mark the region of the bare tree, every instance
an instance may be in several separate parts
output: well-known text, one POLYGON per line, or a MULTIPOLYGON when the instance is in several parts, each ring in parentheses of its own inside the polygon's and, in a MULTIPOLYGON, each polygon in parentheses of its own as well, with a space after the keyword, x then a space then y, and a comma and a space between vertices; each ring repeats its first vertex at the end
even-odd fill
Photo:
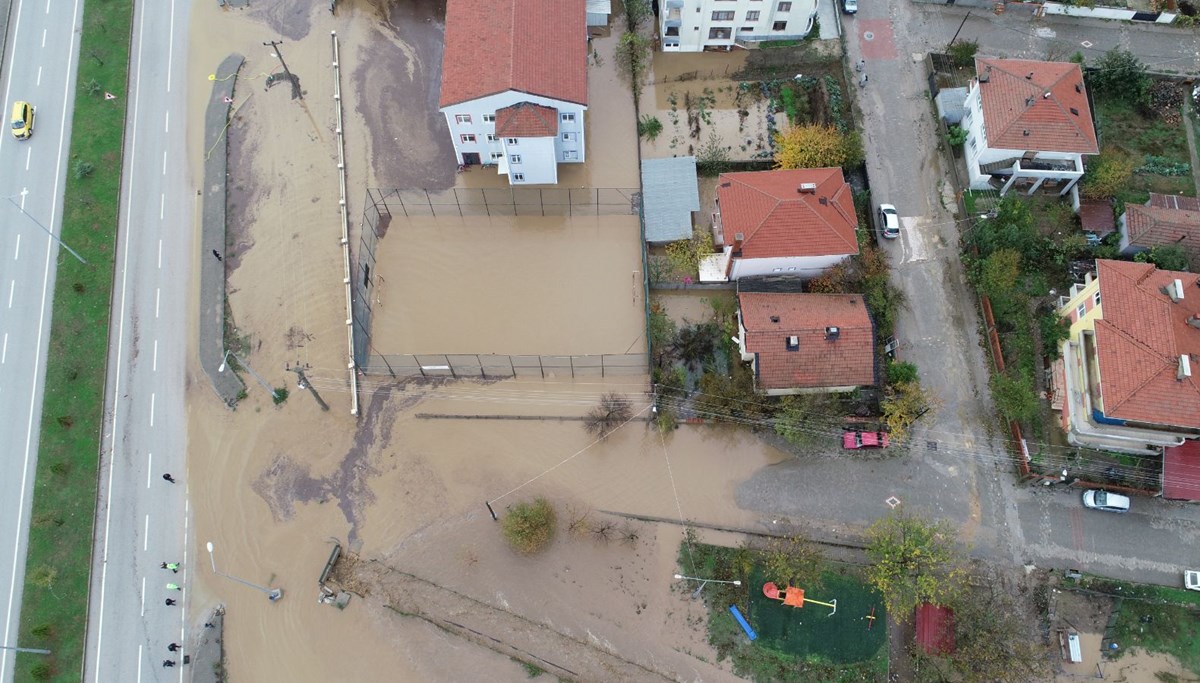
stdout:
POLYGON ((620 394, 614 393, 609 393, 602 396, 599 405, 586 415, 584 426, 589 433, 600 438, 604 438, 631 418, 632 414, 632 405, 628 398, 620 394))

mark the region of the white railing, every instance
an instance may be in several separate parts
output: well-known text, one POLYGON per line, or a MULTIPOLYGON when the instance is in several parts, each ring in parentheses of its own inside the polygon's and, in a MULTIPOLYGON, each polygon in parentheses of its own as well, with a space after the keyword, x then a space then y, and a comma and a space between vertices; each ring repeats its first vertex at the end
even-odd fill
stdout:
POLYGON ((339 187, 340 192, 339 203, 341 218, 341 242, 343 254, 347 336, 348 348, 348 364, 351 400, 351 414, 357 416, 359 412, 357 389, 357 370, 354 355, 354 331, 352 307, 352 278, 350 262, 348 231, 348 215, 342 105, 341 101, 340 82, 339 49, 336 31, 331 31, 332 49, 332 64, 334 75, 334 105, 336 117, 336 132, 338 152, 339 187))

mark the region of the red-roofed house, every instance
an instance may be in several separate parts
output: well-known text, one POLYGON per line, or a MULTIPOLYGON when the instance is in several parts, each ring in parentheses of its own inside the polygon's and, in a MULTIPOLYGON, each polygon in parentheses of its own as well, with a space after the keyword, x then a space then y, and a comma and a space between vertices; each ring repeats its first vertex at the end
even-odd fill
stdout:
POLYGON ((459 165, 491 164, 513 184, 556 184, 558 163, 581 163, 585 160, 584 115, 587 108, 587 55, 586 0, 447 0, 440 110, 445 116, 459 165))
POLYGON ((756 390, 769 395, 848 391, 877 384, 876 370, 875 336, 872 321, 860 294, 834 294, 741 292, 739 296, 739 344, 742 360, 753 363, 756 390))
POLYGON ((840 168, 820 168, 720 174, 713 217, 717 245, 723 251, 708 258, 701 268, 701 281, 726 281, 757 275, 783 274, 809 278, 819 275, 830 267, 859 252, 856 233, 857 221, 850 187, 845 181, 840 168))
POLYGON ((1129 254, 1147 250, 1156 246, 1178 245, 1186 251, 1194 263, 1200 262, 1200 206, 1195 198, 1151 193, 1150 199, 1145 205, 1127 204, 1125 212, 1118 220, 1118 228, 1121 234, 1120 246, 1123 253, 1129 254))
POLYGON ((1090 274, 1060 299, 1059 314, 1071 321, 1070 336, 1062 347, 1065 382, 1062 418, 1071 444, 1144 455, 1200 437, 1200 315, 1200 275, 1183 272, 1158 270, 1151 264, 1098 259, 1095 277, 1090 274))
POLYGON ((976 58, 977 75, 969 87, 962 125, 968 133, 965 145, 971 189, 1000 189, 1002 195, 1015 187, 1032 193, 1044 185, 1060 188, 1059 195, 1072 191, 1084 172, 1084 155, 1098 155, 1098 144, 1080 66, 1075 63, 986 58, 976 58))

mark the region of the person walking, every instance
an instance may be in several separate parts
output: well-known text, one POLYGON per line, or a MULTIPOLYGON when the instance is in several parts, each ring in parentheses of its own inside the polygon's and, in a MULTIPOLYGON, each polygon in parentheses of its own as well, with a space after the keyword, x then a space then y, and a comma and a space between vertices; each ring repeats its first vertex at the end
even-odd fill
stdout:
POLYGON ((217 262, 223 262, 223 259, 219 252, 215 249, 213 249, 212 252, 213 256, 219 261, 217 262))
POLYGON ((168 606, 174 606, 177 604, 175 600, 168 597, 165 601, 165 605, 168 606))
POLYGON ((163 660, 162 666, 165 668, 173 667, 176 666, 176 662, 172 660, 166 659, 168 660, 163 660))
POLYGON ((164 473, 162 477, 167 482, 174 484, 176 481, 174 477, 169 473, 164 473))
POLYGON ((180 563, 171 563, 163 562, 160 566, 160 568, 165 569, 170 569, 173 573, 177 573, 180 566, 180 563))
POLYGON ((171 642, 167 647, 168 650, 172 652, 176 652, 180 650, 180 646, 176 643, 171 642))
POLYGON ((176 584, 172 583, 167 583, 165 587, 169 590, 181 591, 181 587, 176 584))

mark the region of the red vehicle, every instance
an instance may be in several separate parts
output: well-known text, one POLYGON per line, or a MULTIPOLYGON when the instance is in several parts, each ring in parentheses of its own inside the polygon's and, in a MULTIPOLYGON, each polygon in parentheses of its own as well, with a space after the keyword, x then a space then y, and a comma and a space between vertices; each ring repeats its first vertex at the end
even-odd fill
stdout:
POLYGON ((884 432, 873 431, 869 432, 855 431, 845 431, 843 434, 843 445, 845 449, 878 448, 886 448, 888 445, 888 434, 884 432))

